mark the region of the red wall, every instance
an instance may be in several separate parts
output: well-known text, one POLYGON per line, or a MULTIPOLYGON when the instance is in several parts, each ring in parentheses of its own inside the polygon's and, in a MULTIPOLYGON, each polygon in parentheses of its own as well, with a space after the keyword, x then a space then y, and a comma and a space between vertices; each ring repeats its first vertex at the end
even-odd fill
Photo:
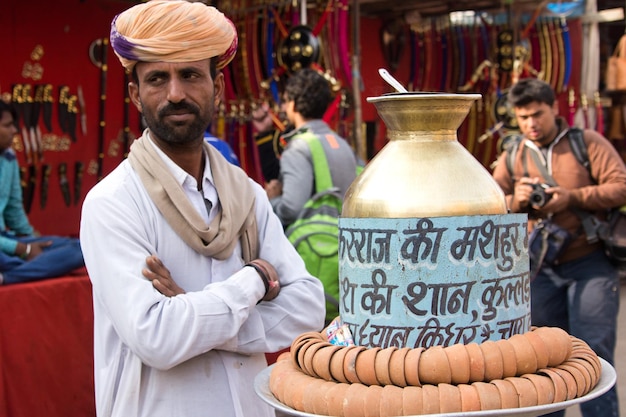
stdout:
MULTIPOLYGON (((35 164, 40 172, 43 164, 50 164, 52 171, 49 182, 48 201, 45 208, 41 208, 39 172, 35 195, 29 215, 34 226, 43 234, 78 235, 80 207, 85 194, 98 181, 99 140, 104 139, 102 172, 104 176, 123 160, 124 95, 126 88, 122 68, 112 50, 108 48, 108 67, 106 83, 104 135, 100 135, 100 107, 101 69, 91 62, 89 55, 90 45, 97 39, 108 39, 111 20, 115 15, 133 4, 131 0, 32 0, 26 1, 4 0, 0 16, 0 45, 4 54, 3 63, 0 67, 0 93, 10 93, 14 83, 32 84, 49 83, 54 86, 55 101, 59 85, 68 85, 71 94, 76 94, 79 86, 84 90, 88 134, 83 135, 77 125, 77 141, 72 143, 57 122, 56 102, 53 113, 53 131, 48 134, 40 120, 44 141, 50 145, 44 154, 44 160, 35 164), (70 187, 74 186, 74 163, 81 161, 85 167, 81 194, 77 204, 65 205, 59 184, 58 165, 67 162, 70 187), (41 80, 33 80, 32 75, 23 73, 24 65, 41 65, 43 72, 41 80), (43 46, 43 56, 38 61, 32 58, 31 53, 37 45, 43 46), (69 148, 59 149, 58 144, 69 144, 69 148)), ((385 127, 372 104, 366 102, 367 97, 378 96, 392 90, 378 75, 378 68, 392 69, 383 56, 380 35, 384 22, 379 19, 363 17, 360 22, 361 44, 360 68, 363 88, 360 92, 363 121, 375 126, 374 141, 369 144, 368 154, 373 155, 385 145, 385 127)), ((391 73, 404 85, 408 85, 410 52, 408 28, 405 28, 406 43, 400 52, 397 71, 391 73)), ((495 145, 490 141, 474 148, 473 152, 486 166, 493 160, 495 145)), ((140 135, 139 115, 131 103, 129 107, 131 138, 140 135)), ((18 152, 21 164, 26 165, 24 153, 18 152)), ((571 85, 578 85, 578 79, 573 76, 571 85)), ((352 86, 345 86, 350 93, 352 86)))
MULTIPOLYGON (((36 229, 43 234, 78 235, 80 207, 86 193, 97 181, 97 163, 99 159, 100 124, 100 98, 101 70, 91 62, 89 55, 90 45, 97 39, 108 38, 111 20, 116 14, 130 6, 132 2, 111 0, 60 0, 56 1, 36 0, 26 1, 4 0, 0 17, 0 36, 4 62, 0 67, 0 93, 10 94, 14 84, 50 84, 54 85, 53 132, 46 132, 41 116, 39 124, 46 146, 42 161, 35 164, 38 169, 36 189, 29 216, 36 229), (69 136, 62 132, 57 120, 58 88, 66 84, 75 95, 80 85, 84 93, 87 124, 87 135, 82 135, 80 124, 76 126, 77 142, 71 142, 69 136), (79 160, 85 167, 78 204, 65 205, 59 182, 58 167, 60 163, 67 163, 70 188, 74 199, 74 165, 79 160), (49 180, 47 204, 43 209, 40 204, 41 176, 42 164, 49 164, 52 169, 49 180), (41 79, 33 79, 32 73, 23 73, 24 66, 39 64, 43 70, 41 79), (37 45, 43 46, 43 56, 37 61, 30 56, 37 45)), ((124 110, 124 76, 122 68, 112 50, 108 48, 108 66, 106 85, 103 168, 103 174, 110 172, 123 158, 122 142, 124 110)), ((361 61, 364 90, 362 94, 363 121, 378 120, 375 108, 364 100, 368 97, 387 92, 388 88, 378 74, 377 69, 386 66, 379 48, 379 20, 364 18, 362 24, 363 48, 361 61)), ((131 133, 134 138, 140 134, 138 114, 132 103, 129 107, 131 133)), ((17 143, 18 157, 22 166, 27 166, 25 152, 19 150, 22 141, 17 143)))
MULTIPOLYGON (((48 144, 42 160, 37 163, 38 173, 36 190, 29 216, 36 229, 43 234, 77 235, 79 225, 80 205, 87 191, 96 183, 100 124, 100 69, 91 62, 89 56, 89 46, 95 39, 108 37, 111 19, 120 11, 129 6, 128 2, 106 0, 90 0, 28 1, 4 0, 0 13, 0 37, 3 62, 0 66, 0 90, 3 94, 11 92, 13 84, 52 84, 54 88, 53 129, 50 133, 45 129, 41 116, 39 124, 43 134, 43 142, 48 144), (59 85, 68 85, 71 94, 77 94, 78 86, 82 86, 85 100, 87 134, 83 136, 79 123, 76 128, 77 142, 71 142, 68 135, 63 133, 57 121, 57 111, 58 89, 59 85), (85 166, 81 196, 78 204, 67 207, 63 201, 57 170, 60 163, 67 162, 70 187, 74 187, 74 164, 80 160, 85 166), (49 181, 47 205, 42 209, 40 203, 40 177, 43 164, 49 164, 52 169, 49 181), (22 72, 24 67, 37 65, 44 69, 40 80, 35 80, 31 74, 22 72), (37 45, 43 46, 43 56, 38 61, 32 58, 31 53, 37 45)), ((121 146, 118 153, 110 152, 119 143, 123 125, 124 89, 123 71, 110 47, 107 56, 109 65, 106 86, 103 172, 108 172, 122 160, 121 146)), ((138 135, 138 117, 135 109, 131 108, 131 127, 133 134, 138 135)), ((22 166, 26 166, 24 152, 18 152, 18 157, 22 166)))

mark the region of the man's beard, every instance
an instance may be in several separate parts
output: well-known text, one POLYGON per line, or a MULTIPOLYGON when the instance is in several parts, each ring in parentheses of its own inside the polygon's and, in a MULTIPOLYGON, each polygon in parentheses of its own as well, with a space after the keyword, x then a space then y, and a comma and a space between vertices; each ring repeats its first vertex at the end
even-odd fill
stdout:
POLYGON ((212 112, 210 108, 209 115, 202 116, 198 108, 195 106, 186 102, 171 103, 157 112, 156 116, 152 113, 147 112, 143 114, 147 126, 154 135, 165 142, 173 144, 182 144, 196 141, 203 136, 211 120, 212 112), (196 116, 191 123, 175 124, 177 123, 169 123, 164 121, 165 117, 173 112, 183 110, 196 116))

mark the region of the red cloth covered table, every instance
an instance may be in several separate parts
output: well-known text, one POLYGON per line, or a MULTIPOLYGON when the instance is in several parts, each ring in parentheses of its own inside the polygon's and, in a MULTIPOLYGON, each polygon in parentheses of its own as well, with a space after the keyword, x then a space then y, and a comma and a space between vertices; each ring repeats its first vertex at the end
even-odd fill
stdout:
POLYGON ((32 417, 36 416, 57 417, 86 417, 95 416, 94 386, 93 377, 93 314, 91 285, 84 268, 69 276, 23 284, 0 286, 0 417, 32 417))

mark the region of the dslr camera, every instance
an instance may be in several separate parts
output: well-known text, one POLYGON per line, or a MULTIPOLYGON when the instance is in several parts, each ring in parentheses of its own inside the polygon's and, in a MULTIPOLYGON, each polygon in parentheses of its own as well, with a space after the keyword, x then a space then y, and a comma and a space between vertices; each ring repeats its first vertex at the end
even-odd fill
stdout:
POLYGON ((551 186, 544 183, 542 184, 531 184, 533 189, 530 195, 529 201, 531 205, 538 207, 542 207, 551 199, 552 195, 545 192, 545 190, 551 186))

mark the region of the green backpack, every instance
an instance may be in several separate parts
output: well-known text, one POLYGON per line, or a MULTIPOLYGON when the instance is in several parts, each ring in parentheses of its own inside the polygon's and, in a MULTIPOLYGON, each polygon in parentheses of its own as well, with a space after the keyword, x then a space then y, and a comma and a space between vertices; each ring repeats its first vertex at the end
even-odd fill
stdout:
POLYGON ((333 186, 330 172, 322 144, 317 136, 311 133, 307 133, 298 136, 307 142, 311 152, 315 177, 316 192, 305 204, 298 217, 286 230, 286 235, 304 261, 308 272, 322 281, 324 287, 326 302, 326 319, 327 323, 339 315, 339 264, 338 259, 339 235, 338 221, 342 207, 342 198, 338 188, 333 186))

